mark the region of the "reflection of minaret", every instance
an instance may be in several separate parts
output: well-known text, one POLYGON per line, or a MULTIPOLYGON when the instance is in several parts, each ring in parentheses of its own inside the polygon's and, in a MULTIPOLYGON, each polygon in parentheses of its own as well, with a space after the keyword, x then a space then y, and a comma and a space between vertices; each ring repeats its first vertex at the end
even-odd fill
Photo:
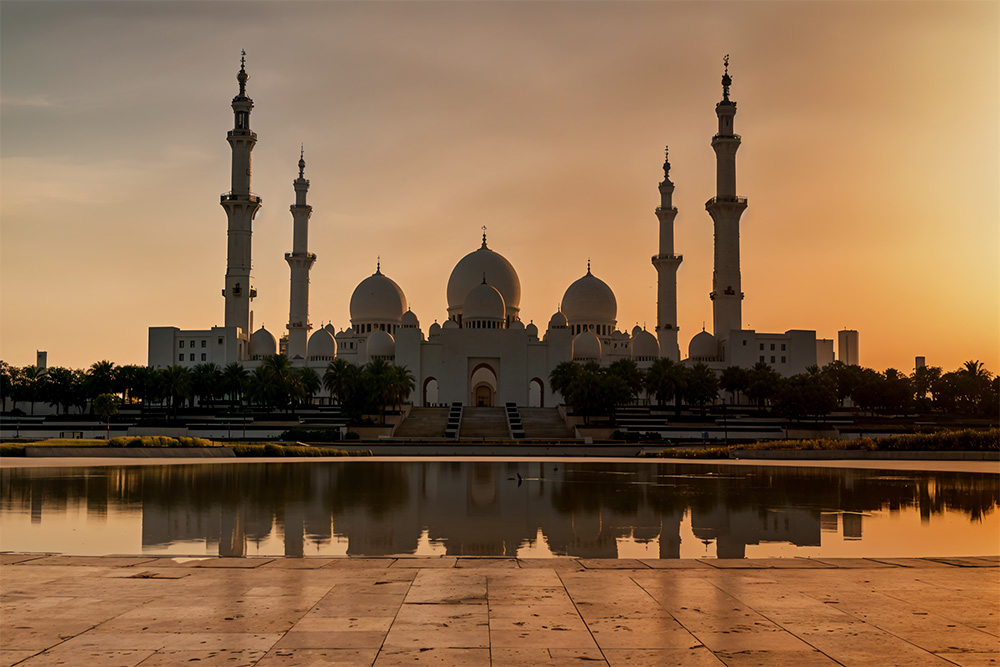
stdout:
POLYGON ((659 253, 651 259, 657 271, 657 324, 656 329, 660 352, 660 356, 676 361, 681 360, 677 339, 677 271, 683 259, 681 255, 674 255, 674 232, 673 223, 678 211, 672 204, 673 183, 669 179, 670 164, 668 158, 664 158, 664 180, 660 183, 661 205, 655 210, 659 223, 659 253))
POLYGON ((299 177, 294 182, 296 202, 290 209, 293 216, 293 249, 291 253, 286 253, 285 258, 290 267, 291 276, 290 306, 288 328, 288 346, 287 355, 291 360, 307 358, 307 333, 310 328, 308 308, 309 282, 309 272, 316 259, 316 255, 308 251, 308 223, 313 208, 305 202, 310 182, 304 178, 304 150, 299 159, 299 177))
POLYGON ((713 301, 714 323, 714 335, 719 342, 730 338, 730 332, 742 329, 742 316, 741 303, 743 299, 741 288, 739 238, 739 226, 740 218, 747 205, 746 199, 736 195, 736 155, 741 143, 741 138, 733 132, 737 104, 729 99, 729 87, 732 81, 728 73, 728 54, 725 60, 725 72, 722 79, 723 99, 717 104, 718 132, 712 139, 712 146, 717 156, 717 195, 705 204, 714 222, 714 259, 713 290, 710 296, 713 301))
POLYGON ((231 190, 221 196, 221 204, 226 210, 228 217, 227 271, 223 293, 225 300, 225 327, 240 327, 243 336, 248 336, 250 328, 250 300, 256 296, 256 291, 251 285, 251 247, 252 221, 261 206, 260 198, 251 193, 251 153, 257 141, 256 134, 250 130, 250 114, 254 103, 246 94, 246 83, 249 77, 245 70, 245 51, 238 76, 239 94, 231 101, 235 117, 234 128, 228 132, 227 139, 232 149, 232 167, 231 190))

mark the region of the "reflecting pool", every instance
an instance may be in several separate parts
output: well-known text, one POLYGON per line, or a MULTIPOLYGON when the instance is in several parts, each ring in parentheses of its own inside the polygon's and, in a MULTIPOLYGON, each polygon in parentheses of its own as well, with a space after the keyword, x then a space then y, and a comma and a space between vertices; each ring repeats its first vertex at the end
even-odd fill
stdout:
POLYGON ((0 469, 0 550, 94 555, 121 554, 212 556, 457 555, 472 556, 651 558, 812 556, 817 557, 905 557, 997 554, 1000 522, 997 511, 1000 476, 993 474, 673 463, 546 461, 330 461, 0 469))

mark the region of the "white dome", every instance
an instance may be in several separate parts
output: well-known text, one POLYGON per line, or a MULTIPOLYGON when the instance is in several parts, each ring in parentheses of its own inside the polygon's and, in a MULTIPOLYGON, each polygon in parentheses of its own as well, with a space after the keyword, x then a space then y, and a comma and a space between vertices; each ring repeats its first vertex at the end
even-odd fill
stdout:
POLYGON ((631 342, 631 355, 633 359, 659 358, 659 345, 655 336, 651 333, 647 331, 639 329, 638 333, 634 333, 631 342))
POLYGON ((443 329, 455 329, 459 328, 458 324, 452 319, 447 319, 442 326, 443 329))
POLYGON ((441 329, 441 325, 435 321, 429 328, 429 336, 435 336, 440 334, 441 329))
POLYGON ((589 331, 584 331, 574 337, 572 343, 572 359, 584 361, 600 360, 602 355, 601 342, 593 332, 589 331))
POLYGON ((323 328, 331 334, 331 335, 336 336, 337 332, 335 327, 333 327, 332 323, 327 323, 323 328))
POLYGON ((497 321, 504 320, 506 316, 506 310, 504 298, 498 290, 484 280, 469 292, 463 305, 463 322, 475 320, 486 320, 497 321))
POLYGON ((587 274, 570 285, 563 296, 561 310, 571 325, 592 323, 615 324, 617 313, 617 303, 614 293, 608 285, 591 273, 589 267, 587 274))
POLYGON ((703 330, 692 338, 689 344, 689 353, 688 355, 690 359, 715 359, 718 355, 718 344, 715 336, 703 330))
POLYGON ((384 330, 377 330, 371 334, 367 341, 367 351, 369 359, 377 358, 395 357, 395 344, 393 336, 384 330))
POLYGON ((560 328, 564 328, 568 326, 567 318, 561 311, 557 311, 557 312, 553 314, 549 321, 548 329, 560 328))
POLYGON ((335 338, 326 328, 320 328, 309 337, 308 342, 308 355, 310 360, 331 360, 336 357, 337 345, 335 338))
POLYGON ((483 245, 477 250, 463 257, 454 268, 448 281, 447 290, 448 310, 450 315, 461 313, 465 319, 466 315, 463 310, 467 297, 473 289, 482 283, 484 274, 486 281, 502 295, 506 310, 505 315, 514 316, 519 310, 521 287, 516 271, 507 259, 487 247, 484 234, 483 245))
POLYGON ((353 334, 352 330, 347 330, 345 329, 335 334, 335 339, 339 341, 352 338, 353 334))
POLYGON ((529 337, 537 338, 538 334, 538 330, 537 326, 532 323, 534 322, 530 322, 526 327, 526 331, 529 337))
POLYGON ((419 328, 419 321, 416 315, 411 310, 407 310, 401 317, 400 325, 404 328, 419 328))
POLYGON ((633 328, 631 332, 631 335, 633 338, 643 331, 643 330, 637 323, 633 328))
POLYGON ((275 337, 261 325, 261 328, 252 334, 249 341, 249 355, 251 359, 258 359, 265 356, 277 354, 277 343, 275 337))
POLYGON ((366 323, 399 323, 403 314, 407 309, 407 303, 404 293, 394 281, 380 273, 378 268, 376 273, 363 280, 353 292, 350 303, 351 324, 366 323))
POLYGON ((525 325, 519 320, 513 320, 508 328, 515 330, 525 330, 525 325))

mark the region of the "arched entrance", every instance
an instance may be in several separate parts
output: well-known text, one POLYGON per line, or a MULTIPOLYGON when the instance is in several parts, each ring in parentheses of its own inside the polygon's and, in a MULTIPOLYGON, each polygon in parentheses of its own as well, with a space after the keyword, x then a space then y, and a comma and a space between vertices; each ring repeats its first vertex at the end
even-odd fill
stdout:
POLYGON ((439 384, 435 377, 429 377, 424 381, 423 388, 423 399, 422 406, 427 407, 437 405, 439 401, 439 384))
POLYGON ((528 393, 528 407, 544 407, 544 385, 540 378, 535 377, 529 382, 528 393))
POLYGON ((479 364, 473 371, 470 379, 471 399, 471 405, 477 407, 490 407, 494 406, 496 400, 497 382, 496 374, 493 368, 487 364, 479 364))

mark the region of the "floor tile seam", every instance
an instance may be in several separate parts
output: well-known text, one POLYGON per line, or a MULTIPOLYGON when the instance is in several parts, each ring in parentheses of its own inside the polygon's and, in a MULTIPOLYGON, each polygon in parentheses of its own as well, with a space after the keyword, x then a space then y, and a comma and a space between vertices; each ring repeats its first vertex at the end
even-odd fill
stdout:
POLYGON ((371 663, 368 667, 374 667, 386 646, 385 645, 387 640, 395 625, 404 604, 405 604, 405 600, 413 586, 417 576, 416 575, 407 583, 409 584, 401 602, 394 615, 390 624, 383 637, 382 641, 374 655, 371 663))
POLYGON ((603 648, 594 635, 592 630, 578 607, 576 602, 570 594, 565 582, 562 577, 562 574, 557 571, 553 570, 560 581, 564 590, 579 618, 586 628, 588 633, 598 650, 605 663, 610 664, 610 661, 605 653, 603 648))
MULTIPOLYGON (((958 620, 949 616, 936 611, 927 611, 921 615, 932 616, 936 616, 944 620, 952 622, 974 631, 980 632, 992 638, 997 638, 998 635, 967 624, 966 622, 958 620)), ((887 597, 892 597, 902 602, 906 602, 906 600, 899 598, 890 594, 886 594, 887 597)))

